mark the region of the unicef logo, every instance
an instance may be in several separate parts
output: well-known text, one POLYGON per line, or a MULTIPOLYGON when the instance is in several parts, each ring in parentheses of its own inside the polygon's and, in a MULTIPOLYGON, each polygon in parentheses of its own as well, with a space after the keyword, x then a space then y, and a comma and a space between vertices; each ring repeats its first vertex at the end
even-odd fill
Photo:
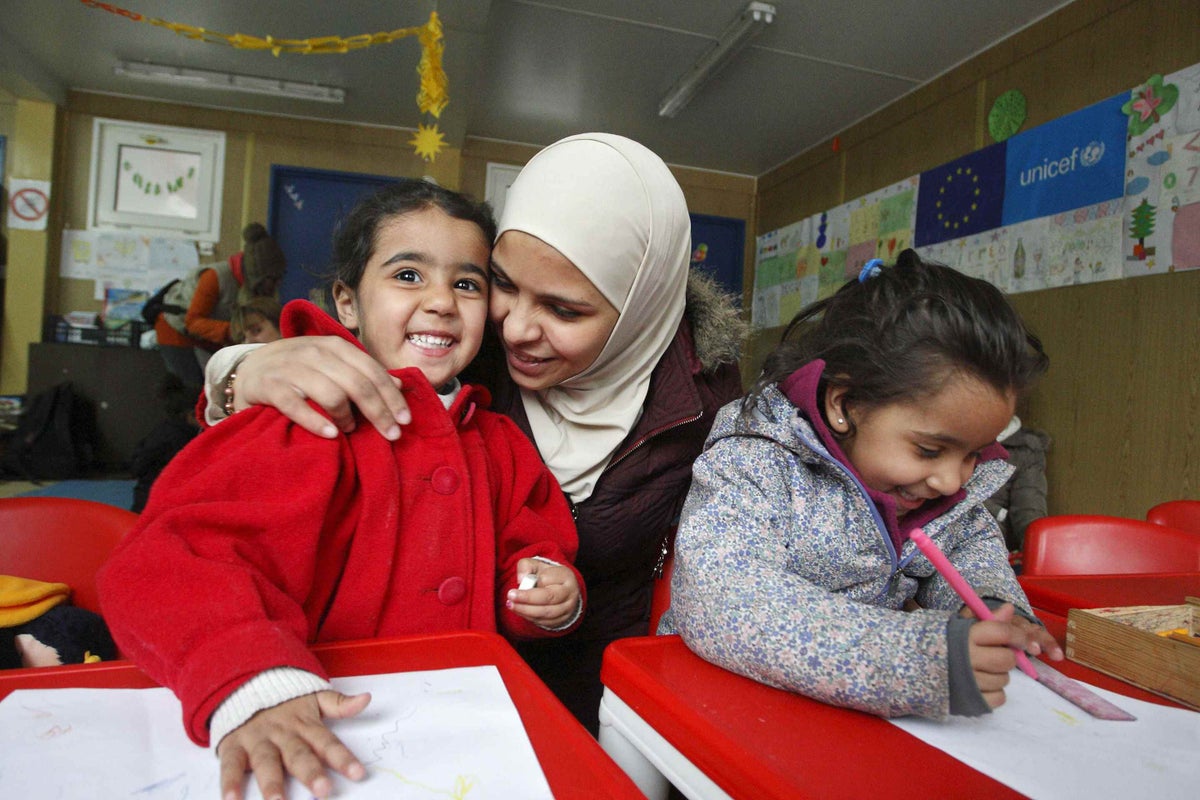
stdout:
POLYGON ((1084 148, 1080 155, 1080 161, 1083 166, 1088 167, 1095 165, 1102 159, 1105 149, 1105 144, 1101 141, 1093 141, 1084 148))

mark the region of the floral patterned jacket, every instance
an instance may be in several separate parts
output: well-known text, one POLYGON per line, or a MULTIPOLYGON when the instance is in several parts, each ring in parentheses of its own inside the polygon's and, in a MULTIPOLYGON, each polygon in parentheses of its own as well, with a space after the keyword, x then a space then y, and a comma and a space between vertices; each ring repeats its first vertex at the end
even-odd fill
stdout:
MULTIPOLYGON (((660 624, 659 633, 678 633, 699 656, 747 677, 834 704, 885 716, 946 716, 949 706, 947 623, 963 602, 908 539, 897 553, 876 508, 857 479, 823 447, 812 427, 775 385, 766 389, 746 416, 737 401, 722 408, 695 469, 677 537, 671 607, 660 624), (910 613, 902 610, 910 599, 920 607, 910 613)), ((1014 603, 1019 610, 1032 613, 1008 563, 1003 539, 982 502, 1004 483, 1012 468, 1000 460, 982 462, 964 487, 967 496, 923 528, 982 597, 1014 603)))

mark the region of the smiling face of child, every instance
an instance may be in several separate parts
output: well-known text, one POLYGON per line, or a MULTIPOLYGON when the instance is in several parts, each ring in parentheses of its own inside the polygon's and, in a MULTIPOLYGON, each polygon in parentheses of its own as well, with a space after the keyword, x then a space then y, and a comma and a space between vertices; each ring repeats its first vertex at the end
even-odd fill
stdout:
POLYGON ((845 391, 833 388, 826 393, 826 416, 833 430, 846 436, 839 443, 867 487, 891 496, 896 502, 898 516, 903 516, 931 499, 956 493, 974 472, 980 450, 993 442, 1012 417, 1016 403, 1012 393, 1001 393, 976 377, 953 376, 938 392, 916 401, 891 403, 872 409, 856 409, 841 402, 845 391))
POLYGON ((390 370, 408 367, 418 367, 436 388, 456 377, 479 351, 487 318, 487 270, 490 246, 478 224, 452 217, 434 206, 392 217, 380 223, 375 233, 374 248, 355 290, 340 282, 334 286, 335 304, 340 321, 356 333, 368 352, 390 370))

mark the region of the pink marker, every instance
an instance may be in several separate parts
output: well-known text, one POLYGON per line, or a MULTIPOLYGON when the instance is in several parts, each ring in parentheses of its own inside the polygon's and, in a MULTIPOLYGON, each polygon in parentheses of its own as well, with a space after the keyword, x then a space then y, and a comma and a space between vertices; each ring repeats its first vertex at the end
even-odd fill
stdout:
MULTIPOLYGON (((988 607, 936 545, 920 528, 911 531, 910 538, 918 548, 946 580, 976 616, 982 620, 993 620, 994 616, 988 607)), ((1022 650, 1014 647, 1017 662, 1022 671, 1034 680, 1038 680, 1038 673, 1022 650)))

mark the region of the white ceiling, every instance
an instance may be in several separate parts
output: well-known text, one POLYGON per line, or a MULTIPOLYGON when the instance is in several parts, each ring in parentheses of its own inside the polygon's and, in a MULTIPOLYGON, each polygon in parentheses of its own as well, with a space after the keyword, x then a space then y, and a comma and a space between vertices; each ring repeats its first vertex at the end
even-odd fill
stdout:
MULTIPOLYGON (((450 102, 439 125, 453 145, 467 135, 538 145, 584 130, 607 130, 637 138, 675 164, 755 176, 828 139, 857 121, 1062 6, 1065 0, 774 0, 776 19, 673 120, 657 116, 660 97, 744 8, 747 0, 388 0, 109 0, 110 4, 150 17, 224 32, 293 39, 381 32, 422 24, 435 6, 443 22, 450 102)), ((70 88, 277 114, 408 128, 423 120, 416 107, 418 44, 414 38, 339 55, 273 55, 187 39, 159 26, 136 22, 74 0, 0 0, 0 88, 19 96, 62 102, 70 88), (113 66, 123 59, 342 87, 347 101, 338 105, 219 91, 161 86, 114 75, 113 66)))

